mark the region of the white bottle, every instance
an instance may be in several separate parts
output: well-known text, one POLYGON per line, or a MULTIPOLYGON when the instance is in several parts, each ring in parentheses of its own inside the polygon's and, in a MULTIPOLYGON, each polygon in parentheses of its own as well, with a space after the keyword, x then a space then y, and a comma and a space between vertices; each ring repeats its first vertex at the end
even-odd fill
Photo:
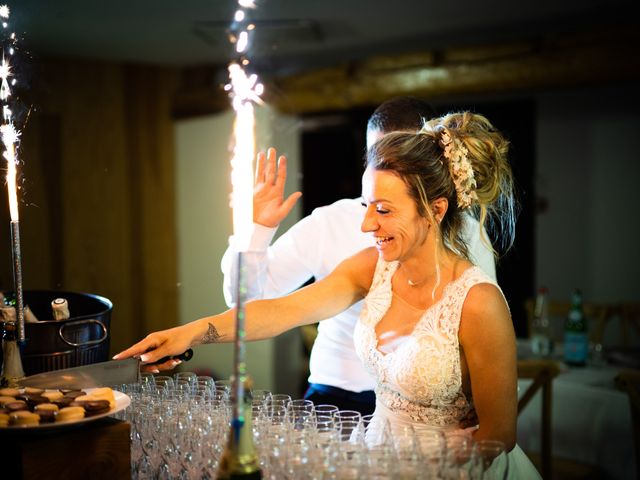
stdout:
POLYGON ((544 287, 539 287, 536 299, 533 318, 530 335, 531 349, 534 356, 545 358, 551 355, 553 346, 551 332, 551 328, 548 313, 548 290, 544 287))
POLYGON ((62 320, 66 320, 70 318, 70 316, 67 299, 63 298, 55 298, 51 303, 53 319, 58 321, 62 320))

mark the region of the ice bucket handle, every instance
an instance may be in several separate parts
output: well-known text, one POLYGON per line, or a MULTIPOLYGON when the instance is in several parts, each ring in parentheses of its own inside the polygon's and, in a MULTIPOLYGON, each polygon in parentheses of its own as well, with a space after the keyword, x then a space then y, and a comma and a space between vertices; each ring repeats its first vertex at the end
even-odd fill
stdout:
POLYGON ((80 346, 98 344, 102 342, 107 338, 108 334, 107 329, 104 324, 100 321, 96 319, 87 319, 85 320, 80 320, 66 323, 60 327, 59 331, 59 335, 62 340, 69 345, 74 347, 78 347, 80 346), (87 324, 90 323, 95 323, 99 324, 102 329, 103 333, 102 337, 98 339, 80 343, 74 343, 67 340, 64 336, 63 332, 64 328, 75 325, 87 324))

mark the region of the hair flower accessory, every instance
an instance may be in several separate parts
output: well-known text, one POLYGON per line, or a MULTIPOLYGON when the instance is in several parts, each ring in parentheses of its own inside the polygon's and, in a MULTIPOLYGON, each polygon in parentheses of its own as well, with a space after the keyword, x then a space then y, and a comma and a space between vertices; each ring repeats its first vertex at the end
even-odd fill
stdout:
POLYGON ((458 207, 462 209, 469 208, 478 197, 475 191, 477 184, 474 175, 473 168, 467 157, 469 151, 458 138, 453 137, 445 127, 441 132, 440 143, 444 150, 444 156, 448 161, 448 167, 456 188, 458 207))

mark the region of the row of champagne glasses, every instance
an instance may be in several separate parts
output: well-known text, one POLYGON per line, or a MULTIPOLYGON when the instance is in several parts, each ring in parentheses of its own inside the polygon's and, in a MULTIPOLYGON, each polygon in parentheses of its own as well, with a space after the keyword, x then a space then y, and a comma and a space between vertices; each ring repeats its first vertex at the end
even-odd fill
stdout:
POLYGON ((119 418, 128 421, 131 426, 131 471, 133 479, 186 479, 215 478, 228 434, 231 415, 228 384, 220 383, 216 385, 213 377, 199 377, 194 374, 186 375, 182 371, 173 376, 142 374, 141 383, 112 386, 130 396, 131 404, 127 409, 118 413, 119 418))
POLYGON ((254 443, 257 449, 265 479, 355 479, 360 477, 383 479, 475 479, 489 480, 506 478, 508 463, 503 443, 495 441, 474 442, 470 434, 458 431, 447 433, 441 429, 408 425, 391 427, 387 420, 372 415, 360 416, 359 412, 339 410, 334 406, 322 405, 292 408, 298 401, 292 400, 287 407, 267 402, 254 404, 253 417, 254 443))
MULTIPOLYGON (((369 415, 364 417, 357 411, 341 410, 331 405, 314 405, 311 401, 258 389, 250 391, 252 400, 251 418, 253 441, 264 479, 402 479, 489 480, 506 478, 508 464, 503 443, 487 441, 474 442, 471 435, 458 431, 445 433, 442 429, 404 425, 391 427, 386 419, 369 415)), ((170 376, 144 374, 140 383, 113 386, 131 397, 131 406, 117 415, 131 424, 131 449, 132 479, 204 479, 215 478, 227 440, 231 418, 230 383, 188 372, 180 372, 170 376)))

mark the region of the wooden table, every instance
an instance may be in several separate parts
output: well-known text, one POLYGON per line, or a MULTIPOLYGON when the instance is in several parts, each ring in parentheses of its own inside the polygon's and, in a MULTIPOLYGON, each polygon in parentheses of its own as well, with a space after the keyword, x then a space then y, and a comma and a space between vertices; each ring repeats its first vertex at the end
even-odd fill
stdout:
MULTIPOLYGON (((603 478, 619 480, 633 480, 636 476, 636 468, 634 456, 631 416, 627 394, 616 389, 614 379, 620 368, 604 366, 600 367, 565 368, 553 381, 552 394, 552 456, 599 467, 604 473, 603 478)), ((540 453, 540 396, 538 392, 531 402, 518 417, 518 444, 524 451, 540 453)), ((520 393, 526 389, 531 380, 518 380, 520 393)))
POLYGON ((23 431, 10 430, 0 431, 0 478, 4 479, 39 480, 44 479, 87 480, 102 479, 117 480, 130 478, 130 427, 129 423, 107 417, 88 423, 56 429, 23 431))

